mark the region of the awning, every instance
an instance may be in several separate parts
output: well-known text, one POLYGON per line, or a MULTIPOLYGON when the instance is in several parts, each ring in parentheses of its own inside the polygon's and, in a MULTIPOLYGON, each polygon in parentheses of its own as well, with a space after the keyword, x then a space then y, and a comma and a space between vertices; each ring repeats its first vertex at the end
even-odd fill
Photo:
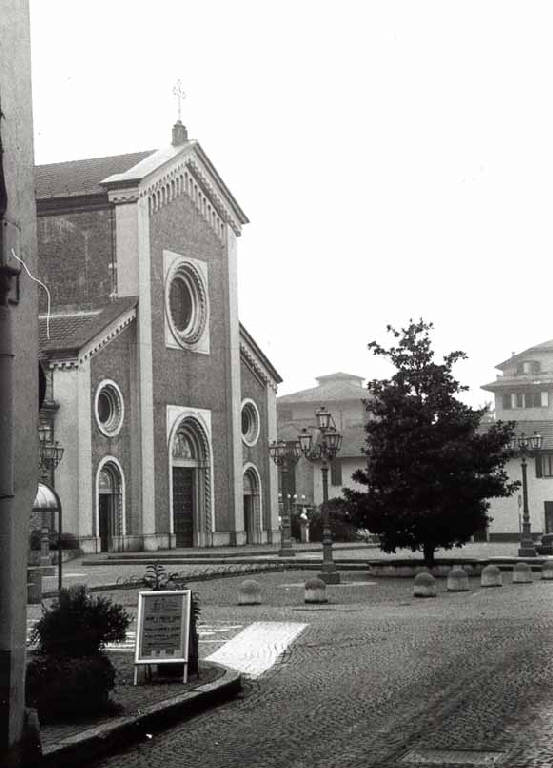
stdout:
POLYGON ((38 483, 37 493, 33 505, 33 510, 59 510, 59 498, 55 492, 48 486, 42 483, 38 483))

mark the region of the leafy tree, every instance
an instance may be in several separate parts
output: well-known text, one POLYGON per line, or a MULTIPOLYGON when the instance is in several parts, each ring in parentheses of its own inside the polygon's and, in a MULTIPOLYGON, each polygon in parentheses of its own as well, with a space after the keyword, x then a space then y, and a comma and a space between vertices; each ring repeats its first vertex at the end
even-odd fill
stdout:
MULTIPOLYGON (((341 497, 335 497, 327 500, 327 507, 332 535, 332 538, 336 541, 347 542, 357 540, 357 530, 353 521, 351 511, 351 504, 341 497)), ((310 541, 315 542, 322 541, 323 531, 323 517, 324 503, 317 509, 312 511, 309 516, 309 535, 310 541)))
POLYGON ((434 326, 420 319, 400 331, 387 326, 397 343, 386 350, 374 340, 367 346, 373 354, 389 358, 396 371, 389 379, 373 380, 368 385, 369 397, 365 402, 368 419, 365 427, 367 466, 353 475, 354 479, 368 487, 366 493, 344 489, 347 499, 353 504, 356 524, 378 534, 381 548, 387 552, 395 552, 396 548, 422 549, 426 565, 433 565, 435 549, 461 547, 478 530, 492 520, 487 514, 490 498, 509 496, 519 487, 518 481, 511 483, 503 467, 511 454, 509 447, 514 427, 513 422, 495 422, 478 429, 487 408, 473 409, 456 398, 459 393, 466 390, 453 376, 452 367, 457 361, 467 358, 463 352, 455 351, 445 356, 441 365, 435 361, 429 333, 434 326))

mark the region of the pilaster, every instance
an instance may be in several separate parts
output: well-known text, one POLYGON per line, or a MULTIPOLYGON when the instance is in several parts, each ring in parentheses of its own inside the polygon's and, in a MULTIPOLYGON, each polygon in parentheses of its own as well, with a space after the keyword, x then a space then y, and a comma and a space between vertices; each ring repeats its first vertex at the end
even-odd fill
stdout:
POLYGON ((143 197, 138 200, 138 267, 139 284, 138 339, 139 397, 141 448, 142 532, 145 536, 155 533, 156 528, 155 513, 155 476, 154 453, 154 411, 153 388, 152 326, 150 235, 149 208, 147 198, 143 197))
POLYGON ((95 510, 96 506, 93 502, 95 490, 93 486, 92 475, 92 437, 91 433, 92 419, 91 368, 90 357, 80 363, 78 371, 78 526, 79 536, 97 536, 97 522, 95 518, 95 510))
POLYGON ((229 475, 229 499, 234 507, 234 532, 244 532, 243 499, 242 459, 241 424, 241 390, 240 367, 240 333, 238 315, 237 260, 237 245, 236 236, 231 227, 227 224, 227 250, 229 298, 228 302, 229 344, 230 364, 229 383, 230 395, 229 399, 230 409, 231 432, 230 439, 232 458, 232 476, 229 475))

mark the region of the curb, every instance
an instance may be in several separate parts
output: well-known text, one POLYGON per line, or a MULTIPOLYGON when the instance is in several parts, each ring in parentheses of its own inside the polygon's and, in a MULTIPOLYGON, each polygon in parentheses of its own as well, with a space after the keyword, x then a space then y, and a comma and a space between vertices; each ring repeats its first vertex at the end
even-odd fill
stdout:
POLYGON ((39 766, 55 768, 82 764, 110 754, 136 741, 144 736, 144 731, 159 730, 167 727, 178 721, 195 715, 206 708, 230 698, 241 691, 242 686, 240 673, 216 663, 203 661, 203 665, 224 669, 224 674, 216 680, 182 694, 147 706, 138 715, 113 717, 110 722, 84 730, 80 733, 44 748, 39 766))
MULTIPOLYGON (((193 551, 184 549, 180 550, 158 550, 150 552, 140 551, 131 552, 89 553, 82 555, 82 565, 110 565, 115 561, 120 560, 131 563, 135 560, 145 560, 149 561, 165 559, 169 561, 181 559, 186 560, 197 558, 221 558, 270 556, 275 556, 278 551, 278 543, 272 547, 267 547, 240 552, 240 547, 227 548, 211 547, 193 551), (217 551, 221 549, 225 551, 217 551)), ((334 549, 341 550, 375 549, 378 545, 364 542, 339 542, 334 549)), ((307 546, 295 549, 296 554, 318 552, 322 554, 323 548, 321 542, 313 542, 307 546)))
MULTIPOLYGON (((260 568, 242 569, 238 571, 218 571, 213 573, 186 574, 185 581, 192 583, 226 578, 282 572, 288 570, 322 571, 322 561, 313 562, 312 560, 306 561, 289 559, 276 563, 274 568, 260 568)), ((140 584, 129 582, 114 583, 108 583, 87 587, 88 592, 99 592, 135 589, 145 589, 140 584)), ((336 566, 338 571, 361 571, 366 572, 370 569, 364 561, 345 562, 336 560, 336 566)), ((57 598, 58 590, 54 590, 42 591, 41 599, 57 598)), ((253 566, 266 561, 256 561, 251 563, 245 562, 240 564, 253 566)), ((218 564, 233 565, 228 563, 216 563, 218 564)))

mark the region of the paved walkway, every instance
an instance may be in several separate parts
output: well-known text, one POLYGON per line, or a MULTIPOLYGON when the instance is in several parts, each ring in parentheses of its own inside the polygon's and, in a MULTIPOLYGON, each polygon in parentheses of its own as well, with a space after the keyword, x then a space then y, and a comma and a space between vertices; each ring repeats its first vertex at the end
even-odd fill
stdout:
MULTIPOLYGON (((277 566, 287 561, 292 567, 295 559, 286 559, 278 557, 278 547, 249 545, 244 547, 174 550, 151 553, 128 553, 121 558, 121 564, 110 564, 106 556, 85 556, 62 564, 63 583, 65 587, 82 582, 93 588, 143 576, 147 562, 153 562, 158 556, 176 559, 182 556, 189 560, 216 556, 226 561, 227 573, 232 573, 233 566, 239 572, 240 566, 234 561, 244 559, 253 565, 269 558, 277 566), (134 563, 138 557, 143 558, 146 562, 134 563), (101 559, 101 564, 93 565, 101 559)), ((409 550, 399 550, 394 554, 384 553, 374 545, 348 544, 337 543, 333 548, 334 558, 338 564, 344 560, 364 562, 371 560, 389 560, 406 557, 422 560, 422 553, 413 553, 409 550)), ((448 551, 439 550, 436 557, 463 558, 513 557, 517 555, 518 543, 476 543, 448 551)), ((224 572, 224 563, 182 563, 164 563, 167 571, 176 571, 192 578, 198 574, 208 575, 224 572)), ((323 558, 320 544, 299 545, 294 546, 297 558, 314 564, 323 558)), ((53 591, 57 589, 57 574, 43 579, 43 591, 53 591)))
MULTIPOLYGON (((200 764, 205 768, 230 768, 238 766, 277 768, 403 768, 410 765, 501 765, 511 768, 545 768, 553 765, 553 582, 535 580, 533 584, 511 584, 511 573, 504 573, 504 588, 482 589, 478 578, 470 578, 470 592, 447 593, 445 579, 438 580, 438 596, 432 600, 417 600, 412 596, 413 579, 387 578, 361 583, 357 572, 348 586, 328 587, 329 605, 313 606, 303 604, 301 591, 302 571, 260 574, 263 605, 237 606, 238 577, 192 584, 201 596, 202 620, 211 625, 228 620, 241 627, 229 641, 238 647, 259 624, 298 624, 305 625, 267 671, 245 682, 245 696, 165 732, 159 732, 136 748, 100 762, 101 768, 172 768, 200 764)), ((252 657, 265 655, 265 643, 245 643, 241 649, 252 657)))

